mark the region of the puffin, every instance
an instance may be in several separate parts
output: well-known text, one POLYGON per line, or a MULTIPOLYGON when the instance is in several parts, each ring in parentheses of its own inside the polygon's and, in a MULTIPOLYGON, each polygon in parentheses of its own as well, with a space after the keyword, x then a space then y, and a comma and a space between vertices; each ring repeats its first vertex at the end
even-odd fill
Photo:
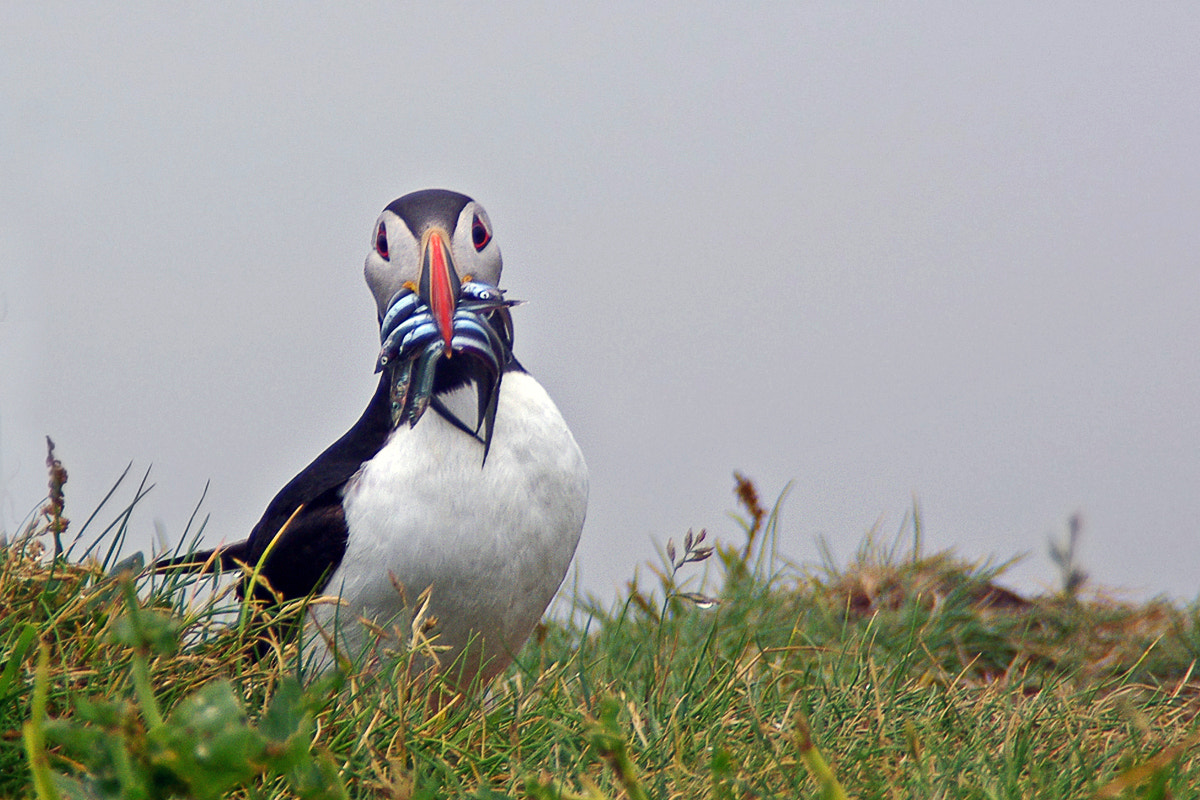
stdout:
POLYGON ((532 632, 562 583, 579 542, 588 500, 588 470, 582 453, 555 402, 512 353, 512 305, 500 287, 502 258, 487 211, 471 197, 444 189, 427 189, 402 196, 386 206, 372 228, 364 272, 380 325, 379 383, 364 412, 354 425, 282 488, 244 541, 174 559, 170 565, 244 572, 239 590, 273 603, 323 595, 337 600, 310 604, 304 630, 318 670, 341 660, 377 660, 390 630, 421 602, 441 666, 458 688, 481 687, 506 668, 532 632))

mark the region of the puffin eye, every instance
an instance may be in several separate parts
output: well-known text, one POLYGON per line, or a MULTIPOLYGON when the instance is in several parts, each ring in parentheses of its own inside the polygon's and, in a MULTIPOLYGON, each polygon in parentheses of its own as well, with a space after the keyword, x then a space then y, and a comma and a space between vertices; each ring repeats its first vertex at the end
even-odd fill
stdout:
POLYGON ((375 241, 375 248, 377 252, 383 259, 388 260, 389 256, 388 244, 386 232, 386 228, 384 222, 380 221, 376 232, 375 241))
POLYGON ((472 240, 476 251, 480 251, 491 241, 492 235, 477 213, 473 218, 472 227, 472 240))

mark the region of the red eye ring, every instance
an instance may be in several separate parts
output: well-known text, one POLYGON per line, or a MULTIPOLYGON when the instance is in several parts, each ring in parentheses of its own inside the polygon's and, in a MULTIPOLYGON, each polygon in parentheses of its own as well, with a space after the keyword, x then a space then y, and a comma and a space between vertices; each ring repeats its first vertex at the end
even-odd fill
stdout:
POLYGON ((375 248, 378 254, 386 260, 389 259, 389 254, 386 227, 384 222, 380 221, 376 232, 375 241, 375 248))
POLYGON ((491 240, 492 234, 477 213, 473 218, 472 225, 472 241, 476 251, 481 251, 491 240))

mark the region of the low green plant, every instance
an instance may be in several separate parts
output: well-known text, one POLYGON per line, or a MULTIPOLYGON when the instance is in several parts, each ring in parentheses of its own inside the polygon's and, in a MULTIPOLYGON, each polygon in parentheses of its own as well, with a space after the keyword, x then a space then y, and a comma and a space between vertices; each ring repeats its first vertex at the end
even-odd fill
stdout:
POLYGON ((218 798, 231 789, 276 776, 281 777, 297 796, 317 800, 347 797, 331 757, 312 750, 313 719, 331 689, 329 679, 302 690, 295 676, 280 679, 258 722, 252 725, 231 682, 216 678, 179 700, 165 717, 151 685, 149 657, 173 657, 178 649, 179 620, 165 613, 143 607, 129 578, 120 580, 126 612, 113 621, 109 641, 130 651, 131 699, 78 698, 72 717, 44 720, 44 700, 48 683, 47 648, 42 647, 34 689, 35 701, 31 719, 25 723, 25 741, 40 800, 65 797, 144 798, 150 800, 173 797, 218 798), (58 756, 82 767, 79 778, 50 770, 47 748, 58 745, 58 756))

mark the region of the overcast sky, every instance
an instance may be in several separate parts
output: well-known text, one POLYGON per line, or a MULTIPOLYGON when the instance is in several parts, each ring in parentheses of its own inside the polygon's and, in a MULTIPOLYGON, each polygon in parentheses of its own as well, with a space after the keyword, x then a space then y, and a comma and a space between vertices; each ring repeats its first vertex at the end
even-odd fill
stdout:
POLYGON ((374 389, 378 326, 361 271, 377 213, 396 196, 433 185, 470 193, 490 211, 511 296, 529 300, 514 312, 517 355, 555 397, 590 462, 592 498, 578 560, 584 587, 608 594, 664 541, 698 527, 734 542, 732 470, 754 477, 768 502, 792 481, 782 515, 780 550, 813 563, 821 535, 844 560, 874 524, 890 540, 919 498, 927 543, 976 559, 1029 553, 1008 583, 1035 590, 1055 582, 1045 543, 1076 510, 1085 516, 1083 564, 1099 582, 1137 596, 1197 597, 1200 550, 1200 13, 1194 3, 1115 4, 731 4, 391 3, 334 5, 4 3, 0 21, 0 527, 12 532, 45 494, 44 434, 51 434, 69 471, 68 516, 81 523, 129 461, 158 484, 134 518, 134 546, 149 547, 156 521, 177 538, 207 482, 208 542, 243 538, 277 490, 357 419, 374 389))

